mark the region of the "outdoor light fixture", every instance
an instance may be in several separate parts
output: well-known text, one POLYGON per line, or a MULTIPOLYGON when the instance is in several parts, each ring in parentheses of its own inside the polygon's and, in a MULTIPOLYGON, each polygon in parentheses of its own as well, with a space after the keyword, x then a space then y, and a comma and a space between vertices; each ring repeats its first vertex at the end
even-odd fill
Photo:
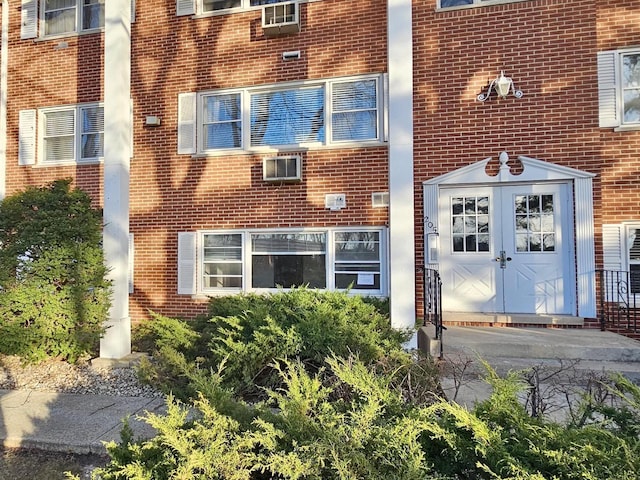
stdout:
POLYGON ((497 95, 502 98, 506 98, 511 90, 511 93, 517 98, 521 98, 524 93, 520 90, 516 90, 512 78, 504 76, 504 71, 502 71, 499 77, 491 81, 486 93, 479 94, 476 100, 483 102, 489 99, 491 95, 491 90, 494 89, 497 95))

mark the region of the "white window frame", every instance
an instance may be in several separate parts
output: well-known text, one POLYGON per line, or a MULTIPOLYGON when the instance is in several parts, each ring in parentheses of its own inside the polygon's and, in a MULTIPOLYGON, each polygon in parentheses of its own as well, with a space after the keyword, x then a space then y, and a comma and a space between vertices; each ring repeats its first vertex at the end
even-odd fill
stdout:
MULTIPOLYGON (((103 103, 87 103, 85 104, 70 105, 47 108, 42 108, 38 110, 38 164, 44 166, 64 165, 75 164, 89 164, 101 162, 103 160, 103 156, 81 158, 82 146, 82 139, 84 134, 82 126, 83 115, 82 114, 84 110, 98 107, 104 109, 103 103), (46 129, 46 120, 47 114, 56 112, 72 112, 74 116, 73 127, 73 153, 71 158, 53 161, 46 159, 45 139, 46 129)), ((91 132, 93 134, 102 134, 103 149, 104 147, 104 124, 103 130, 91 132)))
MULTIPOLYGON (((237 152, 252 152, 295 151, 301 149, 345 146, 380 145, 386 141, 385 128, 385 122, 387 113, 386 96, 383 91, 384 87, 383 74, 371 74, 369 75, 343 77, 313 81, 291 82, 239 89, 226 89, 198 92, 196 107, 196 132, 197 142, 196 156, 222 155, 237 152), (251 146, 251 97, 256 94, 319 87, 323 89, 324 93, 323 119, 324 125, 324 140, 280 145, 251 146), (376 113, 375 128, 376 132, 375 137, 360 139, 332 140, 333 133, 332 128, 334 113, 332 103, 334 85, 371 80, 375 82, 376 105, 374 109, 376 113), (240 95, 241 120, 240 118, 241 140, 239 147, 206 149, 204 145, 204 113, 206 99, 211 96, 236 95, 240 95)), ((364 110, 353 110, 354 114, 364 110)))
MULTIPOLYGON (((629 223, 624 225, 624 234, 623 245, 624 245, 622 262, 623 261, 625 266, 624 269, 629 272, 630 277, 632 272, 632 265, 636 265, 640 267, 640 260, 631 260, 630 255, 631 247, 634 241, 637 240, 632 233, 633 230, 638 230, 640 233, 640 222, 636 223, 629 223)), ((635 293, 636 298, 640 300, 640 291, 635 293)), ((634 293, 633 292, 629 284, 630 293, 634 293)), ((630 282, 634 281, 630 278, 630 282)))
POLYGON ((475 8, 485 6, 500 4, 521 2, 522 1, 528 1, 526 0, 467 0, 471 3, 460 5, 446 6, 442 6, 442 0, 437 0, 437 9, 448 10, 452 9, 471 8, 475 8))
MULTIPOLYGON (((322 290, 333 291, 347 291, 336 287, 335 277, 337 272, 336 263, 345 263, 336 259, 336 234, 343 232, 377 232, 379 240, 379 271, 374 273, 380 275, 379 288, 351 288, 350 293, 355 295, 376 296, 384 297, 388 296, 388 243, 386 227, 333 227, 329 228, 301 229, 269 229, 217 230, 203 230, 197 232, 196 289, 198 295, 224 295, 245 292, 256 292, 260 293, 277 292, 278 288, 253 288, 252 253, 252 234, 285 234, 300 233, 323 234, 325 238, 325 265, 326 287, 322 290), (204 288, 204 236, 209 235, 227 235, 229 234, 238 234, 242 236, 242 288, 232 287, 204 288)), ((309 253, 302 251, 300 255, 309 253)))
MULTIPOLYGON (((260 9, 268 3, 260 5, 251 5, 251 0, 239 0, 239 5, 231 7, 223 8, 212 10, 205 10, 205 3, 214 3, 216 0, 176 0, 177 15, 185 15, 206 16, 226 14, 260 9)), ((278 3, 284 1, 297 1, 297 3, 306 3, 321 0, 276 0, 271 3, 278 3)))
POLYGON ((640 48, 632 48, 598 52, 597 62, 598 68, 599 110, 599 126, 603 128, 614 128, 615 131, 640 130, 640 120, 629 122, 625 122, 624 115, 624 101, 623 68, 624 57, 628 55, 635 55, 640 56, 640 48))
MULTIPOLYGON (((81 26, 83 25, 84 9, 85 5, 83 0, 75 0, 75 6, 73 7, 75 10, 75 24, 74 29, 66 31, 53 33, 46 33, 47 28, 46 13, 46 0, 41 0, 40 5, 40 13, 41 37, 51 37, 68 35, 74 33, 95 32, 104 29, 104 23, 96 27, 85 29, 81 26)), ((104 1, 102 4, 104 9, 104 1)), ((103 17, 104 19, 104 12, 103 17)))

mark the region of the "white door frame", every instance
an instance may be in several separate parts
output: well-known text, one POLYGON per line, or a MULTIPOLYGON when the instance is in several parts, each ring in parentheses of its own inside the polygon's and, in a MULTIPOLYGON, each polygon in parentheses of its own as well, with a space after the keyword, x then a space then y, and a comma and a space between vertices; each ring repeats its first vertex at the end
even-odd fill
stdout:
POLYGON ((592 180, 595 174, 523 156, 517 157, 522 166, 522 172, 516 175, 512 173, 509 164, 509 156, 505 151, 499 155, 500 167, 498 174, 490 177, 486 172, 487 165, 493 158, 488 158, 445 174, 423 182, 424 206, 424 228, 425 262, 427 268, 439 270, 438 255, 438 216, 440 187, 483 185, 497 186, 518 183, 528 183, 532 184, 564 181, 573 184, 574 210, 574 226, 576 266, 577 315, 587 318, 596 318, 595 258, 592 180))

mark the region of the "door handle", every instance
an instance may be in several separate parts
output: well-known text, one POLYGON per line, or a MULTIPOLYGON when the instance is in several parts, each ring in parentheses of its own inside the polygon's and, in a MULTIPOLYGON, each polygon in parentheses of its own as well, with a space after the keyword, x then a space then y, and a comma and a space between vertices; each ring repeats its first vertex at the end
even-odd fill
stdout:
POLYGON ((503 249, 501 252, 500 250, 500 256, 494 259, 495 261, 500 263, 500 268, 502 269, 506 269, 506 263, 512 261, 512 257, 508 257, 507 258, 506 253, 503 249))

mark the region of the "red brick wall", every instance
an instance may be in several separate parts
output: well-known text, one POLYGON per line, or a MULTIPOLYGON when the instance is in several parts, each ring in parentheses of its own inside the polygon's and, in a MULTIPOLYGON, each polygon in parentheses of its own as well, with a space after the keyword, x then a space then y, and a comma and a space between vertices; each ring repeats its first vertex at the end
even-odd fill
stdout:
MULTIPOLYGON (((382 0, 326 0, 301 5, 301 33, 278 38, 266 38, 262 32, 259 10, 194 19, 190 16, 176 17, 175 2, 146 0, 137 2, 136 21, 132 27, 132 94, 134 102, 135 150, 131 165, 131 230, 135 236, 135 291, 130 304, 133 320, 147 317, 150 309, 167 315, 190 316, 203 311, 205 304, 177 294, 177 232, 199 229, 377 225, 387 225, 387 210, 371 208, 371 192, 387 191, 387 147, 324 149, 299 152, 303 159, 303 183, 277 186, 262 181, 262 155, 243 154, 193 159, 188 155, 177 155, 177 99, 179 93, 338 76, 386 72, 386 2, 382 0), (346 192, 348 208, 334 213, 324 208, 325 193, 346 192), (282 51, 301 50, 301 60, 282 61, 282 51), (160 127, 144 126, 146 115, 158 115, 163 120, 160 127)), ((103 100, 103 33, 91 34, 40 41, 20 40, 20 1, 11 0, 8 106, 8 152, 7 189, 9 194, 28 185, 42 184, 60 177, 73 177, 77 185, 89 191, 100 205, 102 193, 102 169, 100 165, 71 167, 18 167, 18 112, 23 109, 103 100)))
POLYGON ((452 11, 435 12, 435 0, 414 3, 415 169, 417 256, 418 265, 423 264, 422 219, 422 181, 488 157, 496 158, 505 149, 512 158, 523 155, 595 173, 594 192, 598 262, 601 256, 600 223, 640 219, 639 164, 640 132, 615 133, 598 127, 598 111, 596 53, 602 50, 637 45, 640 31, 640 4, 636 1, 572 0, 535 0, 452 11), (486 91, 489 81, 499 75, 502 69, 525 95, 520 99, 490 100, 484 103, 475 100, 477 95, 486 91))

